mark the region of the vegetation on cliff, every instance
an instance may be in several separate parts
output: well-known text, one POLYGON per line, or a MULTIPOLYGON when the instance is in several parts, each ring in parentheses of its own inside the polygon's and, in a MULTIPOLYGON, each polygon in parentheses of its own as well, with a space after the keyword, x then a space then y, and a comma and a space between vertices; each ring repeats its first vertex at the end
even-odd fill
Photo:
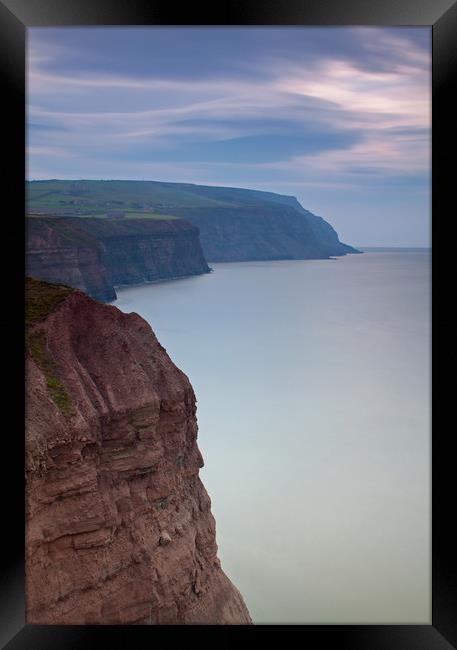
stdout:
POLYGON ((140 217, 145 221, 161 218, 180 217, 198 227, 204 254, 208 261, 231 261, 285 259, 322 259, 359 251, 339 241, 337 233, 327 221, 302 207, 295 197, 268 192, 239 188, 208 186, 180 183, 167 183, 151 181, 92 181, 88 180, 70 181, 30 181, 27 186, 29 213, 51 213, 57 216, 69 216, 84 217, 95 214, 101 217, 98 221, 108 221, 120 223, 140 217))
POLYGON ((52 356, 47 348, 47 341, 46 334, 41 331, 30 333, 27 338, 28 349, 31 355, 45 376, 47 388, 53 400, 63 414, 67 416, 71 414, 72 410, 72 404, 71 399, 58 374, 58 368, 52 356))
POLYGON ((188 379, 173 363, 147 323, 135 313, 127 314, 112 306, 103 305, 77 290, 28 280, 29 315, 26 396, 26 558, 27 624, 247 624, 252 621, 241 595, 223 571, 217 554, 214 519, 210 507, 210 500, 198 475, 203 462, 198 446, 195 395, 188 379), (59 408, 51 408, 49 394, 59 408))
POLYGON ((75 289, 62 285, 53 285, 28 277, 26 281, 26 324, 27 328, 26 337, 26 349, 30 354, 44 374, 49 393, 55 403, 64 415, 70 415, 72 411, 72 403, 69 395, 59 376, 58 368, 47 346, 47 338, 45 332, 41 330, 34 331, 32 326, 52 313, 75 289))
POLYGON ((59 304, 65 300, 74 289, 65 285, 55 285, 27 276, 25 289, 26 303, 25 302, 26 325, 31 325, 37 321, 44 318, 56 309, 59 304))

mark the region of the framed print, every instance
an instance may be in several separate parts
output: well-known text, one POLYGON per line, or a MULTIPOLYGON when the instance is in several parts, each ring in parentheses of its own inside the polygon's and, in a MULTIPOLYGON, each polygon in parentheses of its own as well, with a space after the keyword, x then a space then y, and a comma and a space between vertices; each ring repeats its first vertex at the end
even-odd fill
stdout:
POLYGON ((436 422, 450 401, 449 382, 432 392, 442 351, 448 319, 438 315, 439 293, 433 294, 435 346, 432 350, 432 237, 435 249, 433 280, 441 290, 449 280, 451 255, 440 248, 451 221, 452 91, 456 60, 457 5, 449 1, 352 3, 289 2, 286 7, 246 3, 180 12, 161 3, 41 2, 2 0, 1 9, 6 121, 9 136, 4 240, 7 244, 5 342, 9 355, 6 410, 15 414, 5 431, 6 503, 2 584, 2 644, 8 648, 61 648, 149 642, 149 634, 215 630, 217 634, 298 633, 304 643, 367 650, 457 647, 455 546, 451 531, 455 487, 450 427, 436 422))

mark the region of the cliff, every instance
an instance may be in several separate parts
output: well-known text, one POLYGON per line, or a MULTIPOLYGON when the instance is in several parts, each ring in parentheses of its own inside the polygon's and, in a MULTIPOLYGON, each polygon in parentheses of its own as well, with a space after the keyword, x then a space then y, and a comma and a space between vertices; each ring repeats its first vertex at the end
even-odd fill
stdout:
POLYGON ((27 280, 26 539, 27 622, 34 624, 58 624, 251 623, 243 598, 223 572, 217 554, 214 519, 210 509, 210 500, 198 475, 203 463, 198 447, 195 396, 187 377, 174 365, 146 322, 136 314, 125 314, 114 307, 98 303, 79 291, 34 280, 27 280))
POLYGON ((84 291, 94 298, 104 301, 113 301, 116 297, 115 286, 134 284, 208 272, 209 268, 203 255, 196 227, 180 219, 166 220, 129 219, 124 221, 92 218, 74 218, 32 217, 27 219, 27 242, 26 259, 27 273, 34 277, 51 282, 62 283, 84 291))
POLYGON ((103 260, 113 286, 135 284, 163 279, 195 275, 209 272, 209 268, 204 257, 199 238, 198 228, 181 219, 165 220, 131 219, 111 221, 100 219, 80 219, 75 218, 67 220, 100 243, 103 251, 103 260))
POLYGON ((103 260, 103 252, 99 243, 82 230, 69 224, 63 219, 29 218, 27 222, 26 253, 26 268, 29 275, 46 281, 64 284, 85 291, 96 299, 104 301, 112 301, 117 297, 103 260))
POLYGON ((186 186, 189 192, 195 192, 200 198, 219 202, 219 206, 211 205, 185 206, 172 210, 174 214, 191 222, 199 228, 203 251, 208 261, 239 261, 285 259, 326 259, 332 256, 341 256, 351 253, 360 253, 360 251, 340 241, 337 233, 327 221, 302 207, 296 197, 269 192, 240 188, 201 186, 186 186))
POLYGON ((262 192, 262 199, 278 204, 283 204, 294 208, 299 214, 303 215, 310 226, 319 244, 323 248, 322 252, 329 256, 339 256, 347 254, 356 254, 361 253, 361 251, 340 241, 337 233, 331 225, 321 217, 314 214, 304 208, 294 196, 282 195, 272 193, 262 192))
POLYGON ((339 242, 336 233, 327 222, 319 223, 319 216, 312 220, 305 219, 301 213, 292 206, 263 202, 260 204, 248 205, 241 209, 237 207, 211 208, 191 208, 177 209, 176 214, 191 222, 199 228, 202 247, 206 257, 211 262, 226 262, 292 259, 326 259, 332 256, 340 256, 352 252, 359 252, 339 242))
POLYGON ((141 209, 146 214, 153 215, 162 212, 182 218, 199 228, 204 257, 209 261, 237 261, 283 259, 320 259, 361 252, 341 242, 334 228, 322 218, 303 208, 296 197, 249 189, 147 181, 65 181, 52 180, 28 182, 28 208, 38 210, 53 210, 57 212, 82 216, 96 212, 104 216, 114 207, 128 215, 141 209))

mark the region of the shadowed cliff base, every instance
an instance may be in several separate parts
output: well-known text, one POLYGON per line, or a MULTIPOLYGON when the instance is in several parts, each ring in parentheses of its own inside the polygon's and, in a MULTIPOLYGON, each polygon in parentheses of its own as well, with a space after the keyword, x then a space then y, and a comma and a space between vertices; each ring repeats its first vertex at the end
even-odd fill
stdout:
POLYGON ((125 314, 114 307, 97 303, 82 292, 27 279, 27 341, 26 481, 26 570, 27 622, 33 624, 244 624, 252 622, 241 595, 220 568, 215 537, 215 524, 210 507, 210 500, 198 475, 203 463, 198 447, 195 396, 187 377, 174 365, 146 322, 136 314, 125 314))

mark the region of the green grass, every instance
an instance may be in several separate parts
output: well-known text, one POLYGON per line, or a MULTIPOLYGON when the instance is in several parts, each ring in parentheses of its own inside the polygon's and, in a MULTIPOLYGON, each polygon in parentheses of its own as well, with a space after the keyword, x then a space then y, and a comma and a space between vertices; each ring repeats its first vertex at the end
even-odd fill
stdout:
POLYGON ((165 220, 174 220, 180 218, 173 215, 155 213, 135 212, 128 212, 126 211, 124 219, 142 219, 165 220))
POLYGON ((68 295, 74 291, 74 289, 65 285, 55 285, 28 277, 26 280, 26 324, 30 325, 50 314, 68 295))
POLYGON ((27 338, 27 342, 28 348, 34 360, 43 372, 45 376, 48 391, 55 404, 66 417, 72 414, 73 410, 71 399, 67 391, 58 376, 58 370, 55 362, 47 348, 47 342, 45 333, 41 331, 30 333, 27 338))
MULTIPOLYGON (((173 215, 164 214, 148 212, 136 212, 128 210, 123 210, 124 214, 125 213, 123 217, 115 218, 109 218, 110 221, 125 220, 133 219, 166 220, 174 220, 180 218, 173 215)), ((80 218, 96 218, 107 219, 107 213, 95 212, 93 213, 80 215, 80 218)))
MULTIPOLYGON (((48 350, 46 335, 43 331, 27 332, 26 337, 26 345, 36 363, 44 373, 48 390, 54 402, 65 416, 71 415, 73 409, 70 397, 59 377, 57 365, 48 350)), ((28 277, 26 281, 26 325, 31 326, 54 311, 69 294, 75 290, 64 285, 54 285, 28 277)))
POLYGON ((79 216, 101 214, 110 211, 131 211, 149 209, 157 210, 162 218, 173 215, 173 208, 194 207, 221 207, 233 204, 217 198, 217 193, 205 193, 196 185, 147 181, 105 181, 83 180, 77 181, 52 179, 44 181, 30 181, 26 184, 28 211, 33 210, 79 216))

